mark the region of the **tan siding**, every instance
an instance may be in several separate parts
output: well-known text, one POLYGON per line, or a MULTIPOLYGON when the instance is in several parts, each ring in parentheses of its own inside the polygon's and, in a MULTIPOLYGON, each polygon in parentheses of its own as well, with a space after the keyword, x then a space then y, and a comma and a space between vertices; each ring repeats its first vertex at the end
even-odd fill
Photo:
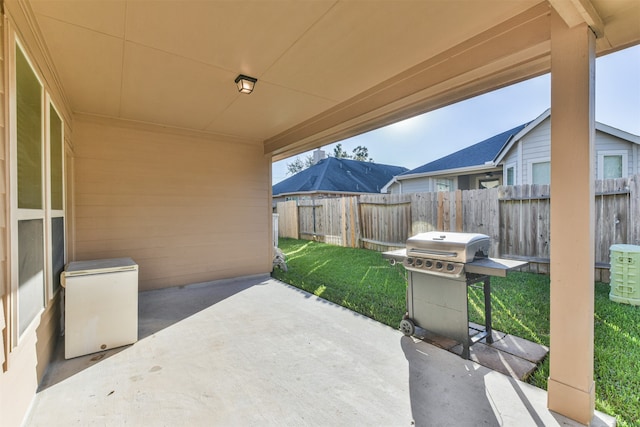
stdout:
MULTIPOLYGON (((24 411, 20 409, 9 411, 8 407, 9 399, 3 396, 8 396, 14 392, 9 390, 10 378, 6 370, 8 366, 10 329, 11 322, 9 318, 10 310, 9 310, 8 259, 7 254, 9 250, 7 209, 9 205, 9 192, 7 178, 7 174, 9 170, 7 162, 9 157, 7 149, 6 108, 7 95, 4 71, 5 67, 4 37, 5 29, 0 24, 0 151, 0 397, 0 413, 3 414, 0 423, 14 419, 20 422, 24 411)), ((16 404, 19 405, 28 400, 33 392, 29 390, 22 395, 16 394, 16 404)))
POLYGON ((51 358, 59 337, 59 322, 60 314, 58 293, 56 297, 49 301, 49 305, 41 314, 38 326, 31 332, 25 334, 21 339, 20 345, 12 351, 10 363, 10 369, 0 375, 0 421, 0 425, 15 426, 21 425, 21 421, 24 417, 51 358))
MULTIPOLYGON (((9 119, 9 113, 7 109, 9 93, 12 89, 3 72, 9 67, 13 66, 7 52, 3 49, 13 41, 11 37, 5 42, 0 42, 1 49, 0 74, 0 299, 3 306, 7 327, 2 331, 0 346, 7 359, 5 364, 0 371, 0 425, 20 425, 47 367, 59 338, 60 318, 59 293, 46 302, 46 307, 18 342, 9 343, 11 328, 15 328, 15 322, 11 322, 16 313, 10 313, 12 295, 9 291, 11 274, 9 262, 11 246, 9 231, 11 224, 6 214, 12 208, 11 204, 8 178, 10 174, 9 156, 10 144, 6 127, 9 119)), ((31 62, 65 122, 65 135, 67 143, 71 143, 71 127, 69 111, 63 101, 64 97, 57 85, 57 79, 52 73, 52 67, 46 64, 46 54, 40 50, 41 43, 29 26, 29 22, 16 2, 4 3, 5 11, 9 15, 7 32, 16 31, 31 62)), ((4 30, 0 33, 3 37, 7 34, 4 30)), ((71 225, 67 216, 67 227, 71 225)))
MULTIPOLYGON (((0 304, 4 303, 4 296, 7 292, 7 277, 8 227, 7 209, 9 205, 8 199, 9 195, 7 178, 8 168, 8 154, 6 120, 6 113, 5 111, 7 99, 6 85, 4 72, 5 70, 4 34, 5 28, 0 24, 0 304)), ((0 352, 5 352, 4 344, 7 338, 4 334, 4 330, 0 330, 0 352)), ((0 325, 9 323, 0 321, 0 325)), ((5 358, 0 357, 0 362, 5 358)), ((5 313, 9 310, 1 310, 5 313)))
POLYGON ((36 330, 37 341, 35 346, 38 363, 36 366, 37 378, 38 383, 42 380, 48 365, 53 355, 60 336, 60 291, 47 303, 49 304, 40 317, 40 322, 36 330))
POLYGON ((164 130, 114 121, 105 121, 78 116, 74 122, 75 176, 75 211, 76 259, 85 259, 130 256, 140 265, 140 289, 145 290, 245 275, 268 273, 271 268, 270 239, 269 162, 260 145, 164 130))

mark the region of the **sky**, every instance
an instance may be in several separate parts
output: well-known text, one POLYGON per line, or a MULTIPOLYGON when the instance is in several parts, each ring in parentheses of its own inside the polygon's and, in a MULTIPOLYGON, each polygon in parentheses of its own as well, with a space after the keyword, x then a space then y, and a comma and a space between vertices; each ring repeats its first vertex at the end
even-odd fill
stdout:
MULTIPOLYGON (((413 169, 536 118, 550 107, 550 74, 542 76, 473 98, 341 141, 343 149, 350 154, 357 145, 365 146, 374 162, 399 166, 413 169)), ((596 121, 636 135, 640 135, 640 45, 596 59, 596 92, 595 97, 596 121)), ((272 164, 272 184, 277 183, 287 178, 287 164, 299 157, 302 161, 312 152, 307 152, 272 164)), ((321 147, 328 155, 333 153, 335 143, 321 147)))

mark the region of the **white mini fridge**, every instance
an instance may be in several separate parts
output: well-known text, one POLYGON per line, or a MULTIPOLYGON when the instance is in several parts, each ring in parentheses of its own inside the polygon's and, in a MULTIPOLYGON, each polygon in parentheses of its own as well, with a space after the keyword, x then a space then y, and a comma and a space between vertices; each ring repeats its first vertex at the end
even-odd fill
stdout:
POLYGON ((138 265, 130 258, 107 259, 72 262, 67 265, 61 276, 61 283, 65 290, 65 358, 67 359, 134 343, 138 338, 138 265))

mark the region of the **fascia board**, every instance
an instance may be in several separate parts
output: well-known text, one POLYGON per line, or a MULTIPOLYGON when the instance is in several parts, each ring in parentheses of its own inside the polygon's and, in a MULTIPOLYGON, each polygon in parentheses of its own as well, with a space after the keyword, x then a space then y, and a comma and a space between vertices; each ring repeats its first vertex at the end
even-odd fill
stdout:
POLYGON ((457 175, 465 173, 474 172, 480 172, 484 171, 488 169, 493 169, 497 166, 494 162, 490 162, 487 164, 481 165, 461 168, 442 170, 435 171, 422 173, 418 173, 409 175, 405 175, 397 176, 397 180, 403 180, 421 178, 426 177, 430 177, 450 175, 457 175))
POLYGON ((388 190, 390 186, 398 181, 396 178, 398 177, 396 176, 395 176, 381 188, 380 192, 383 193, 387 193, 388 190))
POLYGON ((640 144, 640 136, 632 134, 627 132, 599 122, 596 122, 596 130, 607 133, 611 135, 619 138, 624 139, 635 144, 640 144))
POLYGON ((498 154, 495 158, 493 162, 495 165, 499 164, 502 160, 515 144, 516 144, 526 135, 534 129, 541 123, 550 116, 550 109, 547 109, 540 115, 519 132, 512 137, 509 142, 498 154))

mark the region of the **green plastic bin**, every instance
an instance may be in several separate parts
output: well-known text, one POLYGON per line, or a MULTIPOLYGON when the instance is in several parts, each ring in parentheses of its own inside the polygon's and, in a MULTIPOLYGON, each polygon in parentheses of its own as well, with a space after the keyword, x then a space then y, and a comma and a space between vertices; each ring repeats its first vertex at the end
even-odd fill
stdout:
POLYGON ((609 296, 610 300, 620 303, 635 305, 640 305, 640 246, 624 244, 615 244, 610 247, 610 284, 611 288, 609 296))

